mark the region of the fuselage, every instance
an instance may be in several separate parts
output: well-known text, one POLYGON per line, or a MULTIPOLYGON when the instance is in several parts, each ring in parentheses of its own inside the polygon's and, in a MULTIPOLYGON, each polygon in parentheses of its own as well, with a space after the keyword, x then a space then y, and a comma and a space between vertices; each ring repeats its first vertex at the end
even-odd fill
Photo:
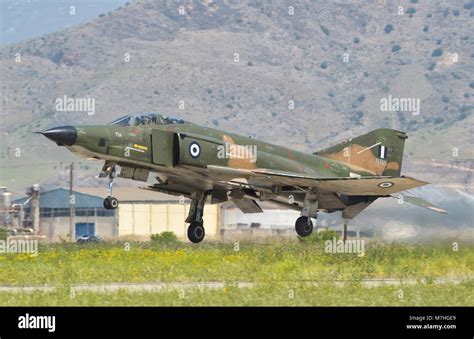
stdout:
POLYGON ((180 153, 180 163, 175 167, 186 166, 195 166, 204 168, 209 165, 214 165, 245 169, 262 168, 328 177, 348 176, 354 172, 363 176, 372 174, 362 169, 358 170, 343 163, 313 154, 298 151, 285 147, 232 133, 225 132, 187 122, 182 124, 129 126, 107 125, 100 126, 94 125, 86 125, 74 126, 77 130, 77 139, 74 145, 67 146, 69 150, 82 156, 90 158, 127 163, 148 168, 151 170, 168 172, 169 168, 153 162, 153 130, 190 136, 200 140, 202 150, 199 157, 193 157, 186 151, 180 153))

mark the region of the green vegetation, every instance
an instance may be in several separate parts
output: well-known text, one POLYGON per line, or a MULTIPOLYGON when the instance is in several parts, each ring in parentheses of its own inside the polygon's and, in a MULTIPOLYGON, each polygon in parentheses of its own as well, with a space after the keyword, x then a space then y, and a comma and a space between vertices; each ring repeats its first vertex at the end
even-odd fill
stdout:
POLYGON ((54 291, 29 293, 0 292, 0 305, 473 305, 472 287, 474 272, 474 249, 463 244, 458 251, 453 251, 450 245, 423 246, 419 245, 386 244, 371 242, 366 244, 364 255, 350 254, 333 254, 324 252, 324 241, 337 237, 335 233, 327 232, 289 242, 274 240, 268 243, 243 242, 230 244, 209 242, 198 245, 179 242, 168 234, 155 235, 152 242, 69 244, 59 244, 40 246, 38 255, 16 254, 0 254, 0 286, 21 286, 36 285, 57 287, 54 291), (161 282, 204 282, 225 284, 214 288, 197 289, 191 286, 184 289, 185 298, 176 297, 181 289, 165 289, 153 292, 123 290, 105 293, 97 291, 78 291, 73 299, 70 295, 70 286, 79 284, 124 283, 157 283, 161 282), (367 286, 365 279, 395 279, 403 285, 367 286), (237 287, 238 282, 251 283, 251 286, 237 287), (437 279, 446 280, 443 284, 436 283, 437 279), (403 289, 403 300, 397 295, 403 289), (294 293, 294 298, 289 298, 287 293, 294 293), (456 285, 453 280, 465 281, 456 285))
POLYGON ((50 285, 82 283, 187 281, 256 281, 267 282, 278 281, 325 280, 346 279, 357 281, 366 278, 397 278, 432 279, 440 277, 472 277, 474 273, 474 249, 463 246, 458 252, 452 251, 450 245, 443 247, 414 246, 410 245, 370 243, 366 245, 364 257, 353 254, 332 254, 324 252, 324 239, 318 235, 298 241, 262 244, 242 242, 238 245, 207 242, 197 246, 179 242, 164 245, 160 242, 138 243, 61 244, 40 247, 38 256, 23 254, 0 254, 0 284, 16 286, 33 284, 50 285))
POLYGON ((443 54, 443 50, 440 46, 440 48, 438 48, 433 51, 431 56, 434 57, 438 57, 442 55, 443 54))
POLYGON ((0 228, 0 240, 6 240, 8 236, 8 231, 6 229, 2 228, 0 228))
POLYGON ((308 284, 278 284, 262 284, 249 288, 239 288, 231 284, 219 289, 193 288, 184 290, 176 289, 170 289, 157 292, 132 292, 124 290, 110 293, 86 292, 76 292, 73 296, 67 288, 51 293, 29 293, 21 294, 0 292, 0 305, 9 305, 30 306, 34 305, 49 306, 127 306, 131 305, 142 306, 309 306, 415 306, 424 305, 428 306, 473 305, 472 283, 465 283, 458 285, 444 285, 388 286, 369 288, 355 284, 339 287, 329 284, 312 285, 308 284))
POLYGON ((172 232, 165 231, 165 232, 160 233, 151 235, 151 241, 157 243, 165 245, 168 244, 175 244, 179 241, 176 235, 172 232))
POLYGON ((392 24, 387 24, 384 29, 384 31, 388 34, 394 29, 392 24))
POLYGON ((328 28, 322 25, 320 25, 320 27, 324 34, 326 34, 328 37, 330 33, 328 28))

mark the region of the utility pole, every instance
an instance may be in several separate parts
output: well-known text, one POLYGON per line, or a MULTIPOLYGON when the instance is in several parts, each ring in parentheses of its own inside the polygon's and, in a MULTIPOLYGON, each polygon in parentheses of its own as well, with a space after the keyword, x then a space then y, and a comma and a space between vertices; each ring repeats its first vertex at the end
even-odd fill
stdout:
POLYGON ((75 197, 73 191, 73 179, 74 163, 71 163, 70 168, 69 192, 69 199, 70 213, 69 238, 70 242, 74 242, 74 227, 75 207, 75 197))
POLYGON ((31 188, 31 196, 32 216, 33 220, 32 225, 34 233, 34 234, 38 234, 40 229, 40 187, 38 184, 34 184, 31 188))

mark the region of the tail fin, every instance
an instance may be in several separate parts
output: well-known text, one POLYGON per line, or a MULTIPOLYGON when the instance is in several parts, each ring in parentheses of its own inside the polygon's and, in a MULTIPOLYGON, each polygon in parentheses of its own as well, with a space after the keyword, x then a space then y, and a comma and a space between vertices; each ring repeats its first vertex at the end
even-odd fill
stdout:
POLYGON ((406 133, 390 129, 378 129, 368 133, 345 141, 339 144, 317 152, 313 153, 314 154, 345 163, 353 167, 355 171, 362 170, 370 172, 374 175, 382 175, 400 177, 402 163, 405 139, 407 139, 406 133))

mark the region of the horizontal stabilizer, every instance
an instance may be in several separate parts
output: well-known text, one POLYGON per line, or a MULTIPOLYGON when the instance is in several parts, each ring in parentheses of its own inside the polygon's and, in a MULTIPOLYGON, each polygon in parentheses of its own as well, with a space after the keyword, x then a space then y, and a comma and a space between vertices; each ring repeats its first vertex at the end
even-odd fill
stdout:
POLYGON ((429 209, 438 213, 446 214, 448 213, 446 210, 442 209, 423 199, 418 197, 411 196, 400 194, 396 195, 391 196, 397 199, 401 199, 403 202, 407 202, 415 205, 421 207, 429 209))

